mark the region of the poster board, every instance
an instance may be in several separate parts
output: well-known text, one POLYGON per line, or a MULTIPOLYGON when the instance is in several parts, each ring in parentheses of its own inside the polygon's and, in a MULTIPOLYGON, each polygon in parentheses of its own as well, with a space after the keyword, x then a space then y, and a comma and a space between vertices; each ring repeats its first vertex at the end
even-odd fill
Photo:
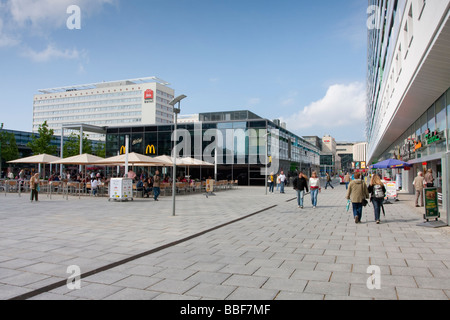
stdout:
POLYGON ((394 181, 387 181, 383 180, 382 182, 384 183, 386 190, 386 200, 392 199, 396 199, 398 198, 397 187, 397 183, 394 181))
POLYGON ((425 220, 436 219, 440 218, 440 215, 438 203, 438 193, 437 188, 425 188, 424 191, 424 195, 425 213, 424 218, 425 220))
POLYGON ((114 178, 110 180, 109 191, 109 198, 115 200, 132 200, 133 198, 133 184, 131 179, 123 178, 114 178))

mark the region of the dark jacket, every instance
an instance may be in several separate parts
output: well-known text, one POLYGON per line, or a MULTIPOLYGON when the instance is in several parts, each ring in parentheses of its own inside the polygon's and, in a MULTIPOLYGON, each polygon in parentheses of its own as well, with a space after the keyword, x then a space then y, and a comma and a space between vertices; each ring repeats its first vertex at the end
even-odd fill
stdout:
POLYGON ((293 182, 293 186, 295 190, 303 191, 306 190, 306 192, 309 192, 308 184, 306 179, 303 176, 302 178, 296 177, 293 182))

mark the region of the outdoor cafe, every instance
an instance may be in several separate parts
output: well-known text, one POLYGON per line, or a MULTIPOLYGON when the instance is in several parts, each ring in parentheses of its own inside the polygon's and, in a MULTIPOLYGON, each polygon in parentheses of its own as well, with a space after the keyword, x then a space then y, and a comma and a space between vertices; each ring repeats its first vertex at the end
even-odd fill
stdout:
MULTIPOLYGON (((93 155, 85 154, 63 159, 49 155, 41 155, 15 160, 8 163, 13 164, 33 164, 37 166, 40 177, 40 196, 45 195, 51 199, 54 196, 60 195, 67 199, 71 196, 75 196, 79 198, 93 195, 92 181, 87 171, 87 166, 92 166, 108 168, 115 168, 119 169, 129 165, 132 173, 138 169, 142 171, 151 167, 157 169, 162 168, 161 172, 168 172, 164 168, 172 167, 173 163, 173 158, 169 156, 150 157, 135 153, 131 153, 127 155, 122 155, 104 159, 93 155), (56 181, 50 181, 47 179, 43 179, 46 175, 46 166, 54 167, 59 166, 67 166, 74 165, 79 166, 79 173, 82 178, 80 182, 62 177, 56 181)), ((237 186, 237 181, 230 181, 226 180, 216 181, 209 181, 198 179, 191 179, 189 173, 190 167, 210 167, 215 165, 193 158, 176 158, 176 166, 185 168, 186 178, 181 181, 175 180, 175 193, 182 195, 186 195, 207 192, 209 189, 208 182, 213 185, 214 191, 221 191, 235 189, 237 186)), ((17 179, 6 179, 0 180, 0 192, 4 192, 5 196, 10 193, 15 193, 20 196, 31 192, 29 179, 23 178, 16 176, 17 179)), ((96 195, 102 197, 109 197, 109 189, 111 178, 118 175, 109 174, 98 181, 97 186, 96 195)), ((173 192, 172 178, 170 181, 163 181, 160 186, 161 192, 161 196, 171 196, 173 192)), ((144 194, 137 186, 138 177, 133 179, 133 198, 142 198, 144 194)), ((127 173, 124 174, 128 177, 127 173)))

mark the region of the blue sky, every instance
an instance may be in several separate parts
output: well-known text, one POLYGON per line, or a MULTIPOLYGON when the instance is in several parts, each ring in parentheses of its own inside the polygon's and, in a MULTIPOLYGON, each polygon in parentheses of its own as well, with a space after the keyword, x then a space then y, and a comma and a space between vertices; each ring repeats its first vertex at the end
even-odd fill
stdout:
POLYGON ((189 114, 203 112, 248 109, 268 119, 280 118, 288 123, 288 129, 300 135, 333 135, 337 140, 364 141, 367 16, 367 2, 359 0, 329 1, 282 0, 278 1, 252 0, 0 0, 0 96, 1 120, 7 129, 31 131, 33 95, 40 89, 151 76, 156 76, 170 83, 177 93, 189 96, 182 104, 182 114, 189 114), (69 30, 65 23, 70 15, 65 11, 73 3, 81 8, 81 30, 69 30))

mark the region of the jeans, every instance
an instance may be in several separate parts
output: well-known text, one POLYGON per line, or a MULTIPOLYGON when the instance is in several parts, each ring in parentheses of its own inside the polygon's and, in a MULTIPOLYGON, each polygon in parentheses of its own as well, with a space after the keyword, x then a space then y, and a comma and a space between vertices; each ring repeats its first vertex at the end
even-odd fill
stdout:
POLYGON ((298 206, 303 207, 303 203, 304 197, 305 192, 302 190, 296 190, 297 192, 297 198, 298 206))
POLYGON ((269 187, 269 192, 272 192, 273 194, 274 190, 274 182, 270 182, 269 187))
POLYGON ((281 182, 280 192, 282 193, 286 192, 284 190, 285 186, 285 182, 281 182))
POLYGON ((157 200, 160 194, 160 187, 155 187, 153 188, 154 196, 154 200, 157 200))
POLYGON ((362 217, 362 209, 363 207, 362 203, 353 203, 353 211, 354 217, 355 219, 358 215, 359 221, 361 221, 362 217))
POLYGON ((319 190, 320 189, 312 189, 310 190, 312 202, 313 207, 316 207, 317 205, 317 201, 319 190))
POLYGON ((345 183, 346 187, 346 190, 348 190, 349 182, 347 182, 345 183))
POLYGON ((331 183, 331 181, 327 181, 325 188, 326 190, 329 185, 333 190, 334 188, 331 183))
POLYGON ((379 198, 381 199, 376 198, 372 198, 372 202, 374 207, 375 221, 379 221, 380 219, 381 212, 381 208, 384 202, 384 198, 379 198))

